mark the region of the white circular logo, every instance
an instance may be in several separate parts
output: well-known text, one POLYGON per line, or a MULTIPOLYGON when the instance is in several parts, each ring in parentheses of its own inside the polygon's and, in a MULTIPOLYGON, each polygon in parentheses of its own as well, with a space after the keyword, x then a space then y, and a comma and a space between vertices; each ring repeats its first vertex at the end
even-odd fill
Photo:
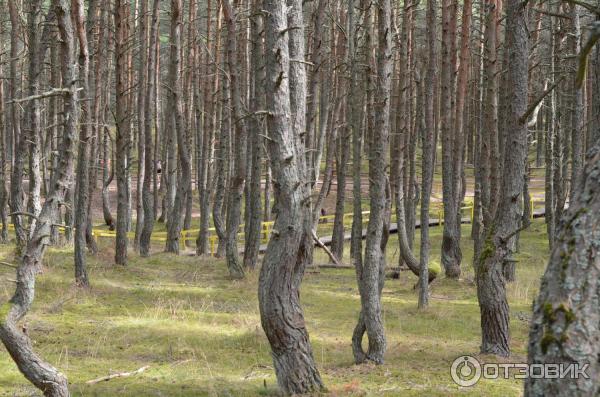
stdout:
POLYGON ((482 375, 482 369, 481 365, 477 359, 471 356, 460 356, 453 361, 451 368, 451 376, 454 382, 459 385, 465 387, 469 387, 474 385, 478 382, 482 375))

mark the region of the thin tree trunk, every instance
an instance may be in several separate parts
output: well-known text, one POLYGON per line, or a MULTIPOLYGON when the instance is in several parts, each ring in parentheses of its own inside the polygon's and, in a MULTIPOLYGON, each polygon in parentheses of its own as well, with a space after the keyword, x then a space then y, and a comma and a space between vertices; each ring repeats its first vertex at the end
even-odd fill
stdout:
POLYGON ((177 186, 177 190, 167 225, 167 233, 166 252, 179 254, 182 225, 182 214, 188 193, 191 179, 191 166, 186 132, 184 130, 182 108, 182 85, 180 71, 181 35, 182 15, 182 0, 171 0, 170 60, 169 65, 169 83, 170 87, 169 98, 169 117, 172 121, 171 124, 176 134, 177 142, 177 154, 179 169, 181 173, 177 186))
POLYGON ((227 264, 231 278, 244 278, 244 271, 239 258, 237 238, 241 215, 242 196, 244 189, 246 170, 246 137, 245 122, 242 116, 240 84, 240 71, 236 65, 237 49, 236 29, 235 25, 236 15, 231 0, 224 0, 223 5, 224 16, 227 27, 227 63, 228 75, 232 108, 234 140, 233 151, 233 166, 229 184, 226 226, 226 248, 227 264))
POLYGON ((158 28, 160 0, 154 0, 152 11, 147 70, 147 82, 145 94, 144 123, 145 123, 144 132, 144 149, 145 151, 144 164, 145 169, 144 174, 142 197, 144 216, 144 220, 140 237, 140 252, 141 256, 149 256, 150 252, 150 239, 153 231, 155 207, 156 204, 152 190, 153 177, 156 173, 155 169, 154 150, 153 141, 151 132, 152 128, 153 109, 152 100, 158 100, 158 98, 154 98, 155 89, 154 85, 155 77, 155 64, 158 54, 156 44, 158 28))
MULTIPOLYGON (((88 218, 88 202, 91 198, 89 194, 89 171, 91 155, 91 135, 92 113, 89 101, 85 100, 81 105, 83 122, 79 129, 78 156, 77 160, 76 183, 74 230, 74 243, 75 281, 78 286, 89 287, 89 281, 87 273, 85 252, 86 248, 86 233, 88 218)), ((77 0, 72 3, 74 7, 75 23, 79 45, 78 66, 83 88, 81 92, 82 97, 88 99, 92 95, 89 84, 90 68, 90 60, 88 48, 88 38, 84 21, 84 11, 83 0, 77 0)), ((90 13, 94 12, 94 5, 91 6, 90 13)))
POLYGON ((264 135, 264 125, 262 119, 255 113, 265 109, 265 94, 264 90, 265 78, 263 59, 264 53, 261 33, 263 29, 263 20, 259 12, 261 4, 259 0, 252 0, 252 6, 255 16, 250 20, 251 26, 251 92, 250 96, 251 110, 255 115, 250 118, 249 139, 249 149, 251 153, 251 177, 249 184, 250 207, 245 210, 249 213, 247 225, 248 232, 245 239, 244 256, 244 268, 254 269, 257 263, 261 239, 262 213, 261 193, 262 157, 262 139, 260 135, 264 135))
POLYGON ((127 67, 127 55, 129 28, 129 0, 115 0, 114 24, 115 28, 115 53, 116 59, 115 66, 116 88, 116 154, 115 171, 117 178, 117 211, 115 253, 115 263, 119 265, 126 265, 127 261, 129 210, 129 185, 128 180, 129 176, 129 147, 131 143, 131 128, 127 92, 128 88, 127 67))
POLYGON ((389 222, 389 192, 388 179, 386 174, 389 133, 390 127, 389 123, 392 62, 391 45, 392 38, 391 29, 391 5, 389 0, 382 0, 377 3, 378 30, 377 97, 374 128, 370 135, 372 139, 369 145, 369 177, 370 215, 368 227, 364 262, 362 268, 357 268, 361 301, 361 316, 368 336, 369 346, 367 352, 357 353, 355 347, 355 361, 360 362, 368 360, 378 364, 383 363, 386 346, 386 341, 383 324, 381 301, 381 292, 384 281, 385 257, 385 245, 387 238, 389 222))

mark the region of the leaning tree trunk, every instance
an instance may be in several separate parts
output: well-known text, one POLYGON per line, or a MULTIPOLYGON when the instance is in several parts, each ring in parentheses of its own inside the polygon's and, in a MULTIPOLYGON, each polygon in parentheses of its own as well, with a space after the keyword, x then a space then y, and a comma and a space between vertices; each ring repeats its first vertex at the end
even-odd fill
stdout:
MULTIPOLYGON (((275 370, 279 386, 284 394, 301 394, 322 390, 323 384, 315 363, 299 300, 299 289, 306 264, 306 235, 311 233, 310 198, 306 183, 305 154, 299 138, 302 131, 289 128, 295 123, 290 123, 292 116, 290 80, 290 60, 289 37, 291 33, 287 21, 288 6, 281 0, 264 0, 265 17, 267 77, 266 101, 269 114, 267 118, 269 135, 268 146, 273 177, 276 182, 274 189, 276 218, 272 235, 267 247, 259 279, 259 305, 262 325, 271 346, 275 370)), ((300 22, 295 28, 303 34, 302 23, 301 2, 294 1, 290 10, 295 14, 291 21, 300 22)), ((305 109, 298 106, 294 111, 304 113, 305 109)), ((302 87, 295 86, 296 90, 306 89, 304 79, 302 87)))
POLYGON ((35 290, 35 275, 39 272, 45 249, 51 234, 51 229, 60 207, 63 203, 73 174, 74 146, 77 117, 76 61, 74 55, 75 49, 71 10, 66 0, 54 0, 53 3, 61 38, 63 75, 67 90, 64 95, 64 107, 65 121, 62 148, 56 179, 39 215, 33 235, 27 244, 25 252, 17 269, 17 279, 15 292, 12 298, 0 307, 0 339, 24 376, 48 397, 69 397, 68 385, 66 377, 34 352, 32 346, 32 342, 19 323, 28 312, 33 302, 35 290))
POLYGON ((597 303, 600 298, 600 254, 599 250, 600 232, 597 226, 600 220, 600 144, 597 145, 588 152, 586 169, 582 172, 579 186, 575 195, 562 219, 563 226, 554 244, 549 263, 541 282, 540 292, 534 303, 533 314, 529 336, 528 363, 533 364, 577 363, 581 366, 588 364, 586 372, 588 377, 540 378, 529 377, 525 382, 525 396, 594 396, 599 394, 600 358, 600 308, 597 303))
POLYGON ((528 87, 528 41, 524 8, 519 0, 509 0, 507 7, 507 41, 510 45, 510 56, 507 74, 508 83, 511 89, 508 95, 508 113, 506 117, 506 129, 505 134, 507 145, 512 150, 507 150, 503 167, 503 181, 497 214, 487 234, 483 249, 475 264, 477 291, 481 317, 482 340, 481 353, 505 356, 510 355, 509 311, 506 293, 505 280, 501 270, 506 259, 511 253, 511 241, 521 228, 521 205, 527 148, 527 126, 523 116, 527 110, 528 87))

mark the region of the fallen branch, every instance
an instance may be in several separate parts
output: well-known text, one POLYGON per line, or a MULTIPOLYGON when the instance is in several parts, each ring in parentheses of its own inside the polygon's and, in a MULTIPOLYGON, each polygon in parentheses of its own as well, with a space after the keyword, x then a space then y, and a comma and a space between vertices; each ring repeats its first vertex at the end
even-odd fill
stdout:
POLYGON ((108 381, 112 379, 118 378, 127 377, 139 374, 151 367, 149 366, 144 366, 135 371, 129 372, 125 372, 117 373, 110 375, 91 380, 87 381, 86 384, 95 384, 104 381, 108 381))
POLYGON ((12 268, 17 269, 18 267, 19 266, 6 262, 0 261, 0 265, 1 265, 12 268))
POLYGON ((326 247, 324 243, 320 241, 320 240, 313 229, 312 232, 312 236, 317 245, 323 249, 332 261, 334 263, 338 266, 342 264, 339 261, 331 251, 326 247))

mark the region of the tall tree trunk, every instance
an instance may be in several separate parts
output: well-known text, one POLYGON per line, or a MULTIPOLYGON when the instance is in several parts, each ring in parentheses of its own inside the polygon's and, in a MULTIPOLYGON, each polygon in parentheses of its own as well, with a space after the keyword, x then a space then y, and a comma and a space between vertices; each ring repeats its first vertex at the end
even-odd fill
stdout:
MULTIPOLYGON (((24 167, 24 156, 14 154, 13 159, 10 189, 10 201, 11 219, 15 229, 16 245, 15 250, 17 256, 20 256, 27 241, 27 235, 24 228, 22 216, 24 195, 22 183, 24 167)), ((20 28, 19 12, 16 0, 8 0, 10 18, 11 22, 10 66, 9 77, 9 97, 13 100, 17 98, 17 72, 20 48, 19 42, 20 28)), ((10 110, 12 131, 12 139, 14 143, 14 152, 25 153, 25 143, 26 139, 21 130, 21 124, 20 105, 14 101, 10 106, 10 110)))
POLYGON ((378 364, 383 363, 386 346, 382 315, 381 298, 381 293, 384 281, 385 255, 385 243, 387 238, 389 223, 389 201, 386 193, 389 189, 386 169, 388 165, 387 158, 390 124, 389 126, 392 61, 391 46, 392 35, 391 30, 391 5, 389 0, 382 0, 377 3, 378 35, 377 95, 374 130, 370 132, 371 140, 369 147, 369 180, 370 214, 368 226, 364 262, 361 268, 357 267, 357 276, 361 301, 361 312, 359 324, 362 320, 369 342, 369 346, 366 354, 359 346, 355 346, 355 361, 360 362, 368 360, 378 364))
POLYGON ((182 172, 177 185, 177 189, 167 226, 167 233, 166 252, 179 253, 182 224, 182 214, 188 193, 191 179, 191 166, 186 132, 184 130, 182 108, 182 85, 180 71, 182 8, 182 0, 171 0, 170 60, 169 65, 169 83, 170 87, 169 98, 169 117, 177 139, 177 147, 178 169, 182 172))
POLYGON ((527 109, 528 87, 528 36, 526 26, 525 10, 520 0, 509 0, 507 6, 507 26, 506 31, 509 55, 507 77, 510 90, 508 94, 508 111, 505 135, 508 149, 504 157, 502 186, 498 212, 487 234, 484 247, 475 265, 477 291, 481 317, 482 340, 481 353, 505 356, 510 355, 509 336, 509 311, 504 277, 502 273, 502 265, 511 253, 511 241, 521 227, 521 208, 525 163, 527 156, 527 124, 521 119, 527 109))
POLYGON ((265 94, 264 90, 265 78, 263 58, 264 58, 264 48, 262 42, 263 20, 259 12, 261 4, 259 0, 253 0, 252 5, 254 12, 254 17, 250 20, 251 26, 251 81, 250 92, 251 111, 255 114, 250 118, 249 133, 249 149, 251 153, 251 178, 249 182, 250 207, 245 209, 249 214, 248 218, 247 233, 245 241, 243 264, 245 268, 254 269, 257 263, 261 239, 262 213, 261 191, 262 159, 262 135, 264 135, 264 124, 262 120, 256 113, 265 109, 265 94))
POLYGON ((140 237, 140 252, 141 256, 148 256, 150 252, 150 240, 152 233, 154 224, 155 202, 152 189, 153 177, 156 173, 155 166, 153 139, 151 134, 152 128, 153 109, 152 100, 158 100, 158 98, 154 98, 155 90, 154 84, 155 78, 155 63, 158 56, 156 44, 157 39, 160 4, 160 0, 154 0, 153 4, 151 21, 150 40, 147 67, 147 84, 145 93, 144 124, 144 137, 145 141, 144 148, 145 152, 144 163, 145 170, 144 175, 142 198, 144 216, 144 220, 140 237))
POLYGON ((271 346, 274 365, 280 389, 286 394, 297 394, 321 391, 323 384, 315 363, 299 300, 299 288, 306 264, 306 234, 311 233, 312 224, 310 216, 306 219, 310 210, 310 198, 306 184, 305 153, 300 137, 303 132, 294 128, 299 126, 298 117, 305 118, 305 109, 296 97, 292 102, 293 90, 299 93, 306 90, 306 80, 298 79, 290 65, 291 52, 289 48, 303 43, 291 43, 291 26, 303 35, 301 2, 294 1, 290 10, 292 26, 288 25, 287 14, 288 7, 283 0, 265 0, 263 6, 265 10, 265 25, 267 74, 267 99, 269 141, 268 146, 275 184, 274 188, 276 217, 272 236, 267 247, 259 279, 259 305, 262 325, 271 346), (289 123, 294 110, 296 122, 289 123), (292 89, 292 81, 297 85, 292 89))
POLYGON ((231 95, 234 139, 233 150, 233 167, 230 178, 227 210, 226 241, 226 254, 229 273, 232 278, 244 278, 244 272, 238 253, 237 235, 240 223, 242 196, 244 189, 246 170, 246 134, 244 117, 242 115, 242 101, 240 89, 240 72, 237 63, 236 15, 231 0, 224 0, 223 5, 224 16, 227 27, 227 64, 229 84, 231 95))
POLYGON ((116 161, 114 166, 117 179, 117 209, 115 255, 115 263, 119 265, 127 265, 128 238, 127 236, 129 219, 129 185, 128 181, 129 169, 129 147, 131 143, 131 127, 127 93, 128 89, 127 67, 129 26, 129 10, 130 4, 129 0, 115 0, 114 24, 115 28, 115 54, 116 58, 115 67, 116 89, 116 161))
MULTIPOLYGON (((82 287, 88 287, 89 283, 86 266, 86 233, 88 218, 88 201, 92 199, 89 195, 89 172, 91 156, 91 127, 92 121, 90 104, 87 100, 82 102, 81 108, 83 117, 83 122, 79 130, 78 154, 77 161, 74 229, 74 248, 75 280, 76 284, 82 287)), ((76 31, 79 44, 79 53, 78 58, 79 72, 82 84, 82 97, 88 99, 92 95, 89 84, 90 68, 90 58, 88 48, 88 38, 84 21, 84 8, 82 0, 73 1, 76 31)), ((91 6, 90 13, 94 12, 94 5, 91 6)))
POLYGON ((555 363, 578 363, 581 369, 585 364, 587 377, 535 378, 530 376, 525 382, 525 396, 590 396, 597 395, 599 391, 600 364, 598 360, 600 346, 597 342, 600 334, 599 288, 598 281, 599 258, 597 241, 600 237, 597 227, 600 213, 600 186, 597 176, 600 172, 600 145, 596 144, 587 154, 587 165, 581 176, 581 182, 562 220, 564 227, 557 237, 541 285, 539 294, 534 303, 529 336, 528 363, 536 365, 555 363))
POLYGON ((45 249, 51 234, 51 228, 66 194, 73 172, 74 148, 77 114, 76 61, 74 57, 75 49, 71 10, 66 0, 54 0, 53 4, 60 32, 62 52, 62 68, 64 80, 68 85, 64 98, 64 106, 65 122, 61 156, 56 179, 39 215, 33 235, 26 248, 17 271, 17 280, 15 292, 12 298, 0 307, 3 318, 0 321, 0 339, 24 376, 48 397, 69 397, 68 385, 66 377, 34 352, 30 338, 18 324, 28 312, 33 302, 35 289, 35 275, 39 272, 45 249))
POLYGON ((456 4, 453 0, 442 0, 442 44, 441 55, 442 59, 441 78, 441 107, 442 161, 442 174, 444 218, 441 260, 446 276, 452 278, 459 278, 461 271, 460 266, 462 258, 462 254, 460 246, 460 234, 457 213, 459 206, 457 202, 457 194, 460 169, 461 162, 455 158, 460 152, 460 148, 456 146, 461 139, 460 137, 461 132, 455 129, 454 118, 452 117, 453 105, 454 77, 455 40, 456 14, 455 10, 456 4))
POLYGON ((137 149, 138 161, 136 187, 136 221, 133 245, 135 250, 140 250, 140 241, 145 218, 144 203, 143 193, 145 180, 145 159, 146 155, 145 144, 146 142, 145 135, 151 135, 151 131, 146 129, 147 124, 145 123, 146 112, 145 108, 151 105, 147 101, 147 87, 149 83, 148 66, 149 61, 148 29, 147 25, 148 17, 148 1, 142 1, 140 12, 137 19, 138 25, 138 38, 139 46, 137 72, 137 102, 136 106, 137 116, 137 149))
MULTIPOLYGON (((8 140, 11 132, 9 118, 5 109, 5 102, 8 102, 5 89, 5 80, 0 80, 0 222, 2 223, 0 233, 0 242, 4 243, 8 242, 8 229, 7 202, 8 196, 7 185, 8 181, 6 172, 7 168, 7 160, 8 140)), ((4 68, 5 43, 7 30, 4 24, 0 28, 0 75, 3 74, 4 68)), ((5 7, 4 1, 0 6, 5 7)))

